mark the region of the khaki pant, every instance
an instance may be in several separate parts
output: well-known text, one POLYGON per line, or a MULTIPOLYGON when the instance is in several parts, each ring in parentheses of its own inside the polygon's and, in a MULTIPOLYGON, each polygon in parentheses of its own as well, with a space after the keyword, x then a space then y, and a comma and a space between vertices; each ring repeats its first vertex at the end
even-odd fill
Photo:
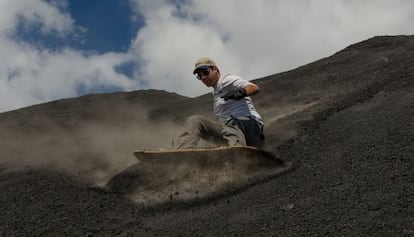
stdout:
POLYGON ((175 143, 175 148, 179 149, 184 148, 197 147, 201 139, 218 146, 229 145, 227 146, 242 145, 254 146, 260 148, 264 148, 264 143, 263 126, 254 119, 244 117, 238 118, 232 118, 225 123, 221 123, 204 118, 206 117, 195 115, 197 116, 190 116, 186 121, 180 133, 179 134, 175 143))

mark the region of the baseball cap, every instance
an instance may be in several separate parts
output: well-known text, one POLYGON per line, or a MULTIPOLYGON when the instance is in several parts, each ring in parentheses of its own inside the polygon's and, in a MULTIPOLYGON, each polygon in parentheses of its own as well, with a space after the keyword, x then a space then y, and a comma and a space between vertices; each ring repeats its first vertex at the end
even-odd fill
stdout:
POLYGON ((195 68, 193 72, 193 74, 196 74, 196 72, 198 69, 205 68, 212 66, 216 66, 216 63, 211 58, 205 57, 203 57, 199 59, 195 62, 195 68))

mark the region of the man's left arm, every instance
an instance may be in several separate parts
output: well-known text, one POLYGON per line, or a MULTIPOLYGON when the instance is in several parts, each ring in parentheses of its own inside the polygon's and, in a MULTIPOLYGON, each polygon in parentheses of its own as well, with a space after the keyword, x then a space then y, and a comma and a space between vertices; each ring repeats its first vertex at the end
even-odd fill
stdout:
POLYGON ((251 83, 251 84, 247 86, 244 88, 246 92, 246 96, 253 96, 259 93, 260 89, 256 84, 251 83))
POLYGON ((226 100, 232 99, 233 100, 239 100, 247 96, 252 96, 257 94, 258 92, 259 94, 260 89, 256 84, 250 83, 250 84, 243 88, 240 88, 236 90, 230 92, 222 97, 223 98, 226 100))

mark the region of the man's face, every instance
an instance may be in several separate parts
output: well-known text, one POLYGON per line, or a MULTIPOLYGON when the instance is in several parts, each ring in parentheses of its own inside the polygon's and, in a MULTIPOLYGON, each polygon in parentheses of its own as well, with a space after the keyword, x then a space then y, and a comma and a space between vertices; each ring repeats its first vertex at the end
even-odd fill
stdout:
POLYGON ((220 77, 218 70, 214 67, 209 67, 207 68, 198 70, 196 74, 197 74, 197 79, 201 80, 207 87, 215 87, 220 77))

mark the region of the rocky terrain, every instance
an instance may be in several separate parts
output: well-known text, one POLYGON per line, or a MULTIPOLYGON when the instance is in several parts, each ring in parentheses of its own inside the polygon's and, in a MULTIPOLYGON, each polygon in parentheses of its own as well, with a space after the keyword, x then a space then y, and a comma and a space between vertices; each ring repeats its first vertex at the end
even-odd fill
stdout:
POLYGON ((137 164, 131 153, 138 148, 170 147, 172 140, 188 115, 199 114, 213 118, 211 94, 190 99, 173 93, 153 90, 91 95, 50 102, 0 114, 1 151, 0 160, 0 236, 246 236, 414 236, 414 67, 414 36, 381 36, 351 45, 333 55, 290 71, 254 80, 262 89, 254 98, 254 104, 265 119, 266 149, 280 159, 295 165, 289 172, 262 180, 238 190, 229 190, 207 199, 188 202, 168 202, 154 206, 136 202, 126 195, 97 188, 119 172, 137 164))

